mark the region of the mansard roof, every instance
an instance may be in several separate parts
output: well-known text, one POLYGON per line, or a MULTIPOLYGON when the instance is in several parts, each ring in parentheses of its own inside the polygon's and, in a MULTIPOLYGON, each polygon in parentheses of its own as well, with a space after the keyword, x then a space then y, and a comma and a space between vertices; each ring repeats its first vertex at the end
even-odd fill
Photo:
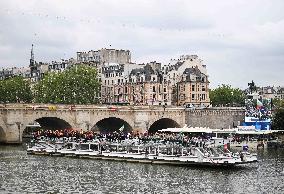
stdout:
POLYGON ((200 73, 202 72, 196 67, 194 68, 186 68, 183 73, 184 74, 189 75, 190 74, 194 74, 198 76, 202 76, 200 75, 204 73, 200 73))
POLYGON ((156 75, 160 78, 158 79, 161 80, 163 75, 162 76, 162 72, 158 70, 153 70, 152 66, 149 64, 146 65, 142 68, 134 69, 131 71, 130 76, 137 76, 144 75, 145 77, 145 81, 151 81, 151 75, 156 75))
POLYGON ((205 82, 203 81, 205 81, 204 77, 205 79, 206 75, 202 73, 201 72, 197 67, 193 68, 186 68, 184 72, 183 73, 185 76, 186 74, 186 80, 184 80, 188 82, 191 81, 191 77, 194 76, 195 76, 197 81, 205 82))
POLYGON ((168 71, 177 70, 178 70, 179 67, 183 65, 182 64, 185 62, 183 61, 179 61, 174 64, 169 66, 168 67, 168 71))
POLYGON ((131 75, 135 75, 137 76, 142 74, 147 75, 155 74, 155 72, 151 66, 147 64, 146 66, 145 64, 145 66, 141 68, 133 69, 130 74, 131 75))
POLYGON ((282 87, 278 89, 277 93, 280 94, 284 93, 284 88, 282 87))
POLYGON ((105 65, 102 67, 102 72, 105 73, 120 73, 124 72, 124 64, 112 63, 111 64, 105 65))

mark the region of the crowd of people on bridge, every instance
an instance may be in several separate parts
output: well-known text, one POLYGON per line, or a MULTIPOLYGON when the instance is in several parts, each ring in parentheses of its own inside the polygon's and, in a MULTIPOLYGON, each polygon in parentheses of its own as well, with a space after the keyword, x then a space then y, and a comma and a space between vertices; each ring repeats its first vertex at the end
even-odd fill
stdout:
POLYGON ((111 142, 120 142, 124 140, 131 139, 137 139, 141 143, 153 142, 155 143, 159 142, 166 143, 175 143, 185 145, 190 144, 202 147, 206 145, 204 144, 209 141, 210 137, 205 135, 206 134, 201 134, 197 136, 191 134, 179 133, 160 133, 162 132, 149 133, 146 131, 145 133, 133 132, 128 133, 120 131, 115 131, 111 133, 107 133, 103 134, 92 131, 87 131, 71 129, 64 129, 62 130, 39 130, 33 133, 33 139, 36 141, 43 138, 47 140, 53 141, 57 141, 62 138, 67 140, 81 142, 85 142, 95 140, 111 142))

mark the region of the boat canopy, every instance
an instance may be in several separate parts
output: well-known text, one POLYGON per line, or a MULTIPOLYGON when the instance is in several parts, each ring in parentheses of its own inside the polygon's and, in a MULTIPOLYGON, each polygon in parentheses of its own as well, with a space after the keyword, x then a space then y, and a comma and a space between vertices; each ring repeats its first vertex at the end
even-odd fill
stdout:
POLYGON ((256 135, 267 134, 276 133, 280 131, 278 130, 257 130, 253 131, 238 131, 235 133, 240 134, 246 135, 244 134, 251 135, 256 135))
POLYGON ((249 128, 250 129, 245 129, 241 127, 240 128, 226 129, 211 129, 207 127, 188 127, 186 126, 182 128, 168 128, 159 130, 159 132, 163 132, 182 133, 226 133, 231 134, 252 134, 250 135, 270 134, 275 132, 279 132, 280 131, 272 130, 260 130, 249 128))
POLYGON ((213 131, 212 129, 203 127, 185 127, 181 128, 170 128, 159 130, 159 132, 175 132, 180 133, 178 132, 183 133, 181 132, 188 133, 212 133, 213 131))

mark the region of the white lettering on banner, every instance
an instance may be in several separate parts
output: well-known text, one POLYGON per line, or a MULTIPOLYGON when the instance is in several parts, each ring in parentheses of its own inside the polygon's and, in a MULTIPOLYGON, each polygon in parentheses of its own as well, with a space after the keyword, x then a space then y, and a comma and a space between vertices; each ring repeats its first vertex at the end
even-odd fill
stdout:
POLYGON ((256 130, 255 126, 238 126, 238 131, 255 131, 256 130))

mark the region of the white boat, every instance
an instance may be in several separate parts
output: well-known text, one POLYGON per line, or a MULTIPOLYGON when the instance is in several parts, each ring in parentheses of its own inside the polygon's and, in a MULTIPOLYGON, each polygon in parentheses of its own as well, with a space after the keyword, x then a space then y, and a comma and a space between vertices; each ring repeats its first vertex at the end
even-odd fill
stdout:
POLYGON ((95 142, 79 143, 71 142, 59 148, 57 148, 48 144, 39 143, 34 146, 27 149, 28 154, 58 155, 63 156, 89 158, 107 160, 114 160, 132 162, 179 165, 196 165, 219 166, 231 166, 248 163, 257 162, 257 158, 255 154, 251 154, 247 152, 238 153, 224 152, 220 149, 212 147, 211 148, 191 147, 183 147, 180 145, 167 145, 153 144, 145 145, 143 144, 139 145, 127 144, 109 143, 111 142, 103 143, 93 143, 95 142))

